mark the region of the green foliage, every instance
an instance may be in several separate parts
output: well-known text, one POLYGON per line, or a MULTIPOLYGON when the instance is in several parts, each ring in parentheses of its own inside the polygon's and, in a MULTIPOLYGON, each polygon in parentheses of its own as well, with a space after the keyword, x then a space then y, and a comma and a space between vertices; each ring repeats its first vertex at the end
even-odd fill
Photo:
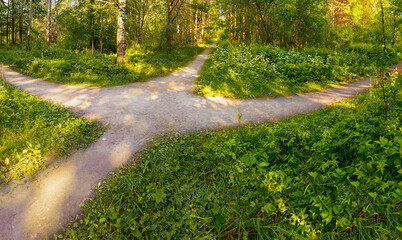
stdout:
POLYGON ((324 1, 320 0, 300 0, 296 1, 292 0, 233 0, 229 1, 225 0, 215 0, 220 4, 222 13, 225 17, 223 21, 226 23, 226 29, 224 34, 224 38, 236 42, 263 42, 266 44, 278 44, 282 46, 286 46, 303 47, 307 45, 321 45, 324 43, 326 31, 325 26, 328 25, 329 20, 326 14, 326 7, 324 1))
POLYGON ((277 33, 271 35, 272 39, 276 37, 281 45, 286 46, 293 46, 302 47, 306 45, 321 45, 324 39, 325 30, 324 26, 328 25, 328 20, 325 14, 325 7, 322 0, 301 0, 297 1, 289 0, 273 0, 275 8, 274 13, 275 13, 274 22, 271 26, 272 30, 277 33), (279 29, 276 32, 275 29, 279 29))
POLYGON ((84 0, 75 2, 75 6, 71 8, 71 2, 57 2, 60 14, 57 14, 58 30, 61 34, 59 41, 63 48, 77 50, 91 49, 93 44, 94 51, 99 52, 101 42, 102 40, 102 53, 112 53, 116 51, 116 44, 117 8, 115 4, 109 4, 106 2, 96 2, 92 0, 84 0))
POLYGON ((14 179, 19 180, 27 177, 31 177, 39 170, 45 167, 46 163, 44 158, 50 155, 63 155, 68 154, 71 149, 85 147, 96 139, 102 134, 103 130, 96 122, 90 121, 73 113, 62 107, 54 105, 47 101, 40 99, 6 84, 0 79, 0 185, 14 179))
POLYGON ((196 55, 200 54, 207 45, 202 45, 195 47, 186 47, 173 49, 171 53, 167 53, 163 51, 153 50, 143 50, 134 48, 127 51, 126 57, 128 61, 127 67, 133 71, 141 74, 143 80, 152 77, 165 74, 184 67, 192 61, 196 55))
MULTIPOLYGON (((399 239, 402 234, 401 228, 402 170, 401 166, 402 148, 402 91, 397 92, 387 120, 382 115, 381 90, 377 87, 356 97, 303 116, 289 118, 276 122, 209 131, 162 136, 160 141, 156 139, 152 147, 145 149, 132 165, 124 167, 97 186, 98 194, 84 205, 84 214, 62 231, 55 239, 239 239, 381 239, 399 239)), ((394 82, 399 90, 402 83, 401 76, 394 82)), ((386 88, 393 88, 388 82, 386 88)))
MULTIPOLYGON (((222 21, 226 26, 223 38, 235 42, 256 42, 301 48, 308 46, 317 46, 339 47, 355 43, 367 43, 374 44, 382 41, 382 26, 380 0, 296 0, 216 0, 221 9, 222 21)), ((383 0, 384 6, 385 34, 386 42, 394 44, 401 41, 400 27, 402 20, 402 2, 398 0, 383 0)))
MULTIPOLYGON (((56 24, 52 29, 53 41, 60 45, 65 49, 78 50, 90 49, 92 51, 102 53, 114 53, 116 49, 117 7, 117 1, 113 2, 104 1, 83 0, 72 3, 67 1, 57 1, 57 12, 55 20, 56 24)), ((137 0, 133 1, 126 1, 125 18, 126 41, 127 47, 131 47, 137 44, 144 48, 159 48, 160 51, 166 51, 167 31, 168 24, 167 17, 167 5, 165 0, 137 0)), ((172 25, 175 28, 173 32, 173 44, 178 47, 193 46, 199 43, 205 43, 209 38, 214 29, 207 26, 212 14, 217 16, 219 14, 208 11, 207 7, 213 4, 208 0, 197 1, 196 6, 201 5, 197 8, 193 8, 193 1, 183 0, 183 5, 179 4, 175 4, 174 16, 178 14, 173 20, 172 25), (195 14, 196 10, 203 12, 203 20, 195 14)))
POLYGON ((183 67, 191 61, 193 57, 202 51, 203 47, 187 47, 179 49, 175 49, 171 54, 155 51, 128 50, 126 57, 129 61, 123 65, 116 64, 116 55, 94 54, 76 51, 63 50, 62 48, 47 48, 39 46, 28 52, 18 47, 0 47, 0 61, 15 69, 33 77, 39 77, 57 83, 76 85, 97 86, 103 87, 121 85, 139 81, 143 81, 149 78, 173 71, 179 68, 183 67))
MULTIPOLYGON (((377 62, 379 58, 379 51, 368 45, 355 45, 343 50, 310 49, 298 50, 291 49, 287 50, 272 46, 254 45, 249 46, 228 44, 224 43, 217 48, 199 76, 196 93, 206 95, 221 95, 234 98, 245 98, 264 97, 286 95, 317 90, 355 80, 361 76, 374 75, 378 72, 377 62)), ((397 63, 400 57, 395 50, 389 52, 383 61, 388 66, 397 63)))

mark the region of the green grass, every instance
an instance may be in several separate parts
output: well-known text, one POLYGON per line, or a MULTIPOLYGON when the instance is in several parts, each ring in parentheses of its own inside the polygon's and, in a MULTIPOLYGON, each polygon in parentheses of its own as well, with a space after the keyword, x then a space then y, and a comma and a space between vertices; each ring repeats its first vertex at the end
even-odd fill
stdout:
POLYGON ((114 173, 97 187, 97 196, 85 202, 83 215, 60 232, 56 239, 299 239, 399 239, 402 235, 402 170, 401 166, 402 144, 402 80, 402 76, 387 83, 385 89, 389 107, 389 118, 385 119, 384 106, 380 87, 376 87, 355 97, 307 114, 259 125, 250 124, 238 127, 162 136, 152 141, 153 145, 143 151, 133 163, 114 173))
POLYGON ((52 104, 48 101, 42 100, 18 89, 10 86, 0 80, 0 186, 12 180, 20 180, 33 177, 36 172, 47 166, 44 157, 52 155, 67 155, 71 149, 86 147, 90 143, 97 139, 103 133, 103 128, 93 121, 89 121, 84 118, 77 115, 62 107, 52 104))
MULTIPOLYGON (((224 42, 216 48, 213 54, 206 64, 200 75, 195 92, 201 95, 220 95, 232 98, 250 98, 279 96, 314 91, 353 81, 362 77, 375 74, 379 71, 377 64, 379 51, 367 45, 354 46, 341 50, 309 49, 301 50, 289 50, 271 46, 255 45, 232 45, 224 42)), ((396 49, 389 51, 384 61, 386 66, 391 66, 399 61, 402 56, 396 49)))
POLYGON ((93 54, 82 52, 77 52, 66 50, 56 47, 48 49, 44 47, 37 47, 28 52, 18 47, 0 47, 0 61, 13 69, 33 77, 42 78, 52 82, 71 85, 76 85, 106 87, 126 84, 140 81, 144 81, 150 78, 165 74, 181 68, 185 66, 194 59, 194 57, 204 49, 203 47, 186 47, 173 50, 171 54, 159 51, 145 50, 128 50, 126 56, 126 63, 122 65, 116 65, 116 54, 108 55, 93 54))

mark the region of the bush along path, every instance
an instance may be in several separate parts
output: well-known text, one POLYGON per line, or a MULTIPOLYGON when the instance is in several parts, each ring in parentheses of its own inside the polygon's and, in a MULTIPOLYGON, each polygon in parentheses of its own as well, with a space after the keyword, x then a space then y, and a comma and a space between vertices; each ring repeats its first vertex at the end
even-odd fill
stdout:
POLYGON ((378 72, 379 57, 381 57, 381 66, 392 66, 401 60, 401 50, 397 47, 383 51, 379 49, 361 45, 346 47, 341 50, 327 49, 306 49, 302 50, 282 49, 272 46, 250 45, 234 45, 223 42, 217 48, 205 65, 197 81, 196 93, 206 96, 220 95, 231 98, 245 99, 249 98, 270 97, 290 95, 298 93, 305 93, 320 90, 355 81, 363 77, 374 75, 378 72))
POLYGON ((356 96, 309 113, 260 124, 246 124, 235 127, 220 128, 215 131, 207 130, 181 134, 162 135, 160 139, 152 139, 153 145, 144 149, 132 163, 112 174, 97 189, 96 197, 89 199, 83 207, 84 211, 80 218, 70 223, 57 235, 57 239, 101 239, 105 236, 110 239, 331 239, 400 239, 402 235, 402 169, 401 165, 402 133, 402 92, 397 90, 402 86, 402 75, 389 81, 384 85, 385 95, 382 94, 382 86, 376 86, 356 96), (383 97, 389 100, 386 115, 383 97))
MULTIPOLYGON (((8 194, 0 196, 0 233, 3 239, 34 239, 51 235, 65 223, 65 219, 71 219, 79 213, 83 202, 90 197, 94 187, 111 172, 132 160, 135 153, 145 147, 147 140, 156 134, 175 131, 195 130, 233 125, 245 122, 252 122, 256 123, 310 111, 354 95, 363 91, 376 82, 374 77, 365 78, 357 82, 318 92, 269 99, 232 100, 220 97, 203 97, 192 94, 194 83, 213 46, 207 49, 185 68, 166 77, 160 77, 147 82, 108 88, 90 88, 60 85, 28 77, 2 66, 3 79, 8 83, 34 94, 71 108, 89 119, 96 119, 110 127, 100 139, 85 150, 76 152, 66 161, 56 168, 50 168, 38 177, 39 181, 15 188, 8 194)), ((402 72, 402 64, 399 64, 390 70, 402 72)))

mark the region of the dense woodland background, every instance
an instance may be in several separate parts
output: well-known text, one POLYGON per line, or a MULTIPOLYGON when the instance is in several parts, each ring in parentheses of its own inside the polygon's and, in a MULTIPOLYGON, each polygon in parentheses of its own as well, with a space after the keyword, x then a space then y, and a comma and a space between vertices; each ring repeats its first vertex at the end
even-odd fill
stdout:
MULTIPOLYGON (((394 44, 401 39, 400 33, 402 21, 402 0, 235 0, 231 1, 223 0, 127 0, 125 14, 125 40, 128 49, 140 46, 146 48, 170 50, 172 48, 199 44, 221 35, 234 42, 256 42, 296 47, 317 46, 337 47, 352 43, 373 43, 383 42, 382 27, 382 16, 384 20, 384 32, 386 44, 394 44)), ((87 49, 94 53, 109 53, 116 52, 116 39, 118 7, 118 1, 87 0, 0 0, 0 45, 28 45, 34 41, 36 45, 46 42, 51 45, 59 45, 67 49, 82 50, 87 49)))

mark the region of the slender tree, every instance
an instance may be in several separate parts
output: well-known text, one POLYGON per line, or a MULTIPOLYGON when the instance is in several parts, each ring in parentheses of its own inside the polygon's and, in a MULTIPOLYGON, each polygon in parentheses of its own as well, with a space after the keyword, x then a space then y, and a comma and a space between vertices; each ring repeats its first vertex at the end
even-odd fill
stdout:
POLYGON ((27 41, 27 47, 29 51, 30 48, 30 41, 31 33, 32 17, 32 0, 30 0, 29 6, 28 19, 28 24, 27 41))
POLYGON ((142 39, 143 30, 145 21, 145 17, 147 16, 148 12, 149 4, 149 0, 143 0, 142 2, 141 0, 141 5, 139 8, 139 15, 138 13, 139 25, 137 35, 137 43, 140 44, 142 39))
POLYGON ((19 13, 18 18, 19 16, 19 39, 21 44, 23 40, 23 0, 20 0, 19 3, 19 11, 20 9, 19 13))
POLYGON ((8 46, 9 44, 9 25, 10 9, 10 0, 8 0, 7 7, 6 25, 6 42, 8 46))
POLYGON ((126 47, 125 38, 125 26, 126 6, 126 0, 118 0, 118 12, 117 33, 117 63, 120 64, 124 62, 125 58, 125 51, 126 47))
POLYGON ((101 3, 101 1, 99 1, 100 16, 99 19, 100 26, 99 35, 99 53, 103 54, 103 7, 101 3))
POLYGON ((385 26, 384 15, 383 0, 380 0, 381 8, 382 24, 382 30, 383 44, 384 50, 386 47, 385 32, 385 26))
POLYGON ((95 22, 95 2, 94 0, 90 0, 88 11, 89 18, 90 34, 90 43, 91 53, 94 54, 95 44, 95 32, 94 28, 95 22))
POLYGON ((13 46, 15 43, 15 0, 12 0, 12 4, 11 17, 11 25, 12 35, 11 37, 13 46))
POLYGON ((166 0, 167 6, 167 29, 166 33, 167 45, 167 51, 170 52, 171 52, 172 48, 171 44, 173 36, 173 24, 175 20, 179 14, 179 12, 185 0, 166 0))
POLYGON ((47 18, 46 35, 46 44, 49 48, 50 44, 50 36, 51 20, 51 8, 52 0, 48 0, 47 18))

